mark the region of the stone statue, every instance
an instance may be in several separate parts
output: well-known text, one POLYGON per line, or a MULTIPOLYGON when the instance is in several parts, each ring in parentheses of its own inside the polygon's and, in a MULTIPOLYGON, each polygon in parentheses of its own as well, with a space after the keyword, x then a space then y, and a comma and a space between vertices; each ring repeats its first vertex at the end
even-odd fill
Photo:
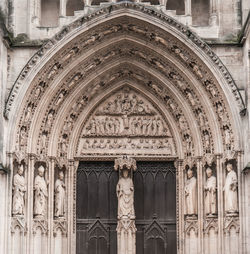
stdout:
POLYGON ((117 235, 117 254, 136 254, 136 231, 135 222, 134 199, 134 187, 132 179, 132 174, 133 170, 136 170, 136 163, 134 159, 126 157, 115 160, 115 167, 114 165, 115 171, 119 169, 119 173, 120 177, 116 189, 118 201, 118 212, 117 235))
POLYGON ((56 180, 55 185, 55 217, 63 217, 65 212, 65 191, 66 187, 64 181, 64 175, 63 171, 60 171, 59 174, 59 178, 56 180))
POLYGON ((135 218, 134 207, 134 188, 132 180, 128 175, 129 174, 128 170, 123 170, 122 173, 123 174, 121 178, 119 179, 116 190, 117 191, 118 205, 118 218, 124 218, 124 217, 133 219, 135 218))
POLYGON ((24 171, 23 165, 20 165, 17 172, 14 177, 13 182, 13 207, 12 214, 16 216, 23 215, 24 215, 24 208, 25 202, 24 197, 25 199, 26 186, 25 179, 23 175, 24 171))
POLYGON ((47 207, 47 203, 48 193, 47 184, 44 178, 44 176, 45 168, 41 165, 38 169, 38 174, 35 178, 34 187, 34 216, 37 217, 43 217, 46 215, 47 207))
POLYGON ((212 170, 209 166, 206 170, 207 179, 205 185, 204 190, 205 188, 205 212, 207 215, 211 215, 216 214, 217 209, 216 196, 216 177, 212 175, 212 170))
POLYGON ((193 215, 197 215, 197 180, 195 176, 193 175, 193 171, 192 169, 188 169, 187 174, 187 179, 185 187, 185 215, 189 215, 187 216, 193 215))
POLYGON ((234 213, 238 212, 238 201, 237 186, 238 182, 236 173, 233 169, 233 167, 231 163, 228 163, 226 167, 228 173, 227 174, 224 187, 224 195, 225 209, 226 213, 234 213))

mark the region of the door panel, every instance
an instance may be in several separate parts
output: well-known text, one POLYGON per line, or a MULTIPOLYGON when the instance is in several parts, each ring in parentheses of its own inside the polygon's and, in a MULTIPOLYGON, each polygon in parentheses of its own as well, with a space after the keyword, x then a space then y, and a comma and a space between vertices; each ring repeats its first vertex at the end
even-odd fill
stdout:
MULTIPOLYGON (((135 198, 134 196, 137 229, 136 238, 136 248, 137 254, 163 254, 168 253, 172 254, 176 253, 176 183, 175 170, 173 162, 137 162, 137 170, 134 174, 135 198)), ((117 254, 117 241, 116 237, 117 215, 117 208, 116 185, 118 181, 118 173, 113 170, 114 162, 80 162, 77 174, 77 205, 76 209, 77 215, 77 254, 117 254)))

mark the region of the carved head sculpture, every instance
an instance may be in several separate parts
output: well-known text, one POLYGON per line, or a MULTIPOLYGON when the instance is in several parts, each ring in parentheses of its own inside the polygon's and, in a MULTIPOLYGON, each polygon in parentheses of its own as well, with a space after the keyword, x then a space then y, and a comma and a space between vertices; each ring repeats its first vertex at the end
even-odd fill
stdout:
POLYGON ((42 177, 44 176, 45 169, 44 166, 41 165, 38 169, 38 175, 42 177))
POLYGON ((21 164, 18 169, 18 173, 21 177, 22 176, 24 172, 24 168, 22 164, 21 164))
POLYGON ((187 174, 187 178, 189 179, 193 177, 193 170, 192 169, 188 169, 187 174))
POLYGON ((233 170, 233 167, 232 163, 228 163, 226 167, 227 171, 229 172, 233 170))
POLYGON ((209 166, 206 170, 207 177, 210 178, 212 176, 212 172, 213 173, 211 168, 209 166))
POLYGON ((62 182, 64 178, 64 173, 65 172, 61 171, 59 173, 59 178, 62 182))
POLYGON ((123 168, 122 175, 123 173, 123 178, 126 178, 124 179, 128 178, 129 174, 128 170, 126 167, 124 170, 123 168))

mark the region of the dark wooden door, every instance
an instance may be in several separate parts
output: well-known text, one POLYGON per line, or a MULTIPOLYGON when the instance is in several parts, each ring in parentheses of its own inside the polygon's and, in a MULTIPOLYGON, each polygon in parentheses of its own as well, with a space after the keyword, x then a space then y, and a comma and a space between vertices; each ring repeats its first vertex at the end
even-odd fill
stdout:
MULTIPOLYGON (((163 254, 167 253, 172 254, 176 253, 176 177, 173 162, 137 162, 138 169, 134 174, 136 223, 137 230, 136 241, 136 254, 163 254)), ((76 224, 77 232, 77 237, 76 241, 77 245, 77 254, 117 254, 117 241, 116 237, 117 215, 117 208, 116 185, 118 181, 118 173, 113 170, 114 162, 80 162, 77 175, 77 203, 76 208, 77 220, 76 224)))

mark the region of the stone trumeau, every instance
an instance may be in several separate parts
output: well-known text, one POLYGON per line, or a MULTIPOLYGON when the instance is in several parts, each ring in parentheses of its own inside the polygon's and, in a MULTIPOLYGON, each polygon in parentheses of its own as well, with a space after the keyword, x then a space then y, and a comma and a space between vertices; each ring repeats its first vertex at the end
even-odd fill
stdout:
POLYGON ((149 253, 208 254, 250 254, 250 128, 249 110, 250 86, 250 2, 245 0, 202 0, 198 1, 170 0, 133 1, 65 0, 1 0, 0 5, 0 207, 0 254, 78 254, 82 253, 143 254, 149 253))

